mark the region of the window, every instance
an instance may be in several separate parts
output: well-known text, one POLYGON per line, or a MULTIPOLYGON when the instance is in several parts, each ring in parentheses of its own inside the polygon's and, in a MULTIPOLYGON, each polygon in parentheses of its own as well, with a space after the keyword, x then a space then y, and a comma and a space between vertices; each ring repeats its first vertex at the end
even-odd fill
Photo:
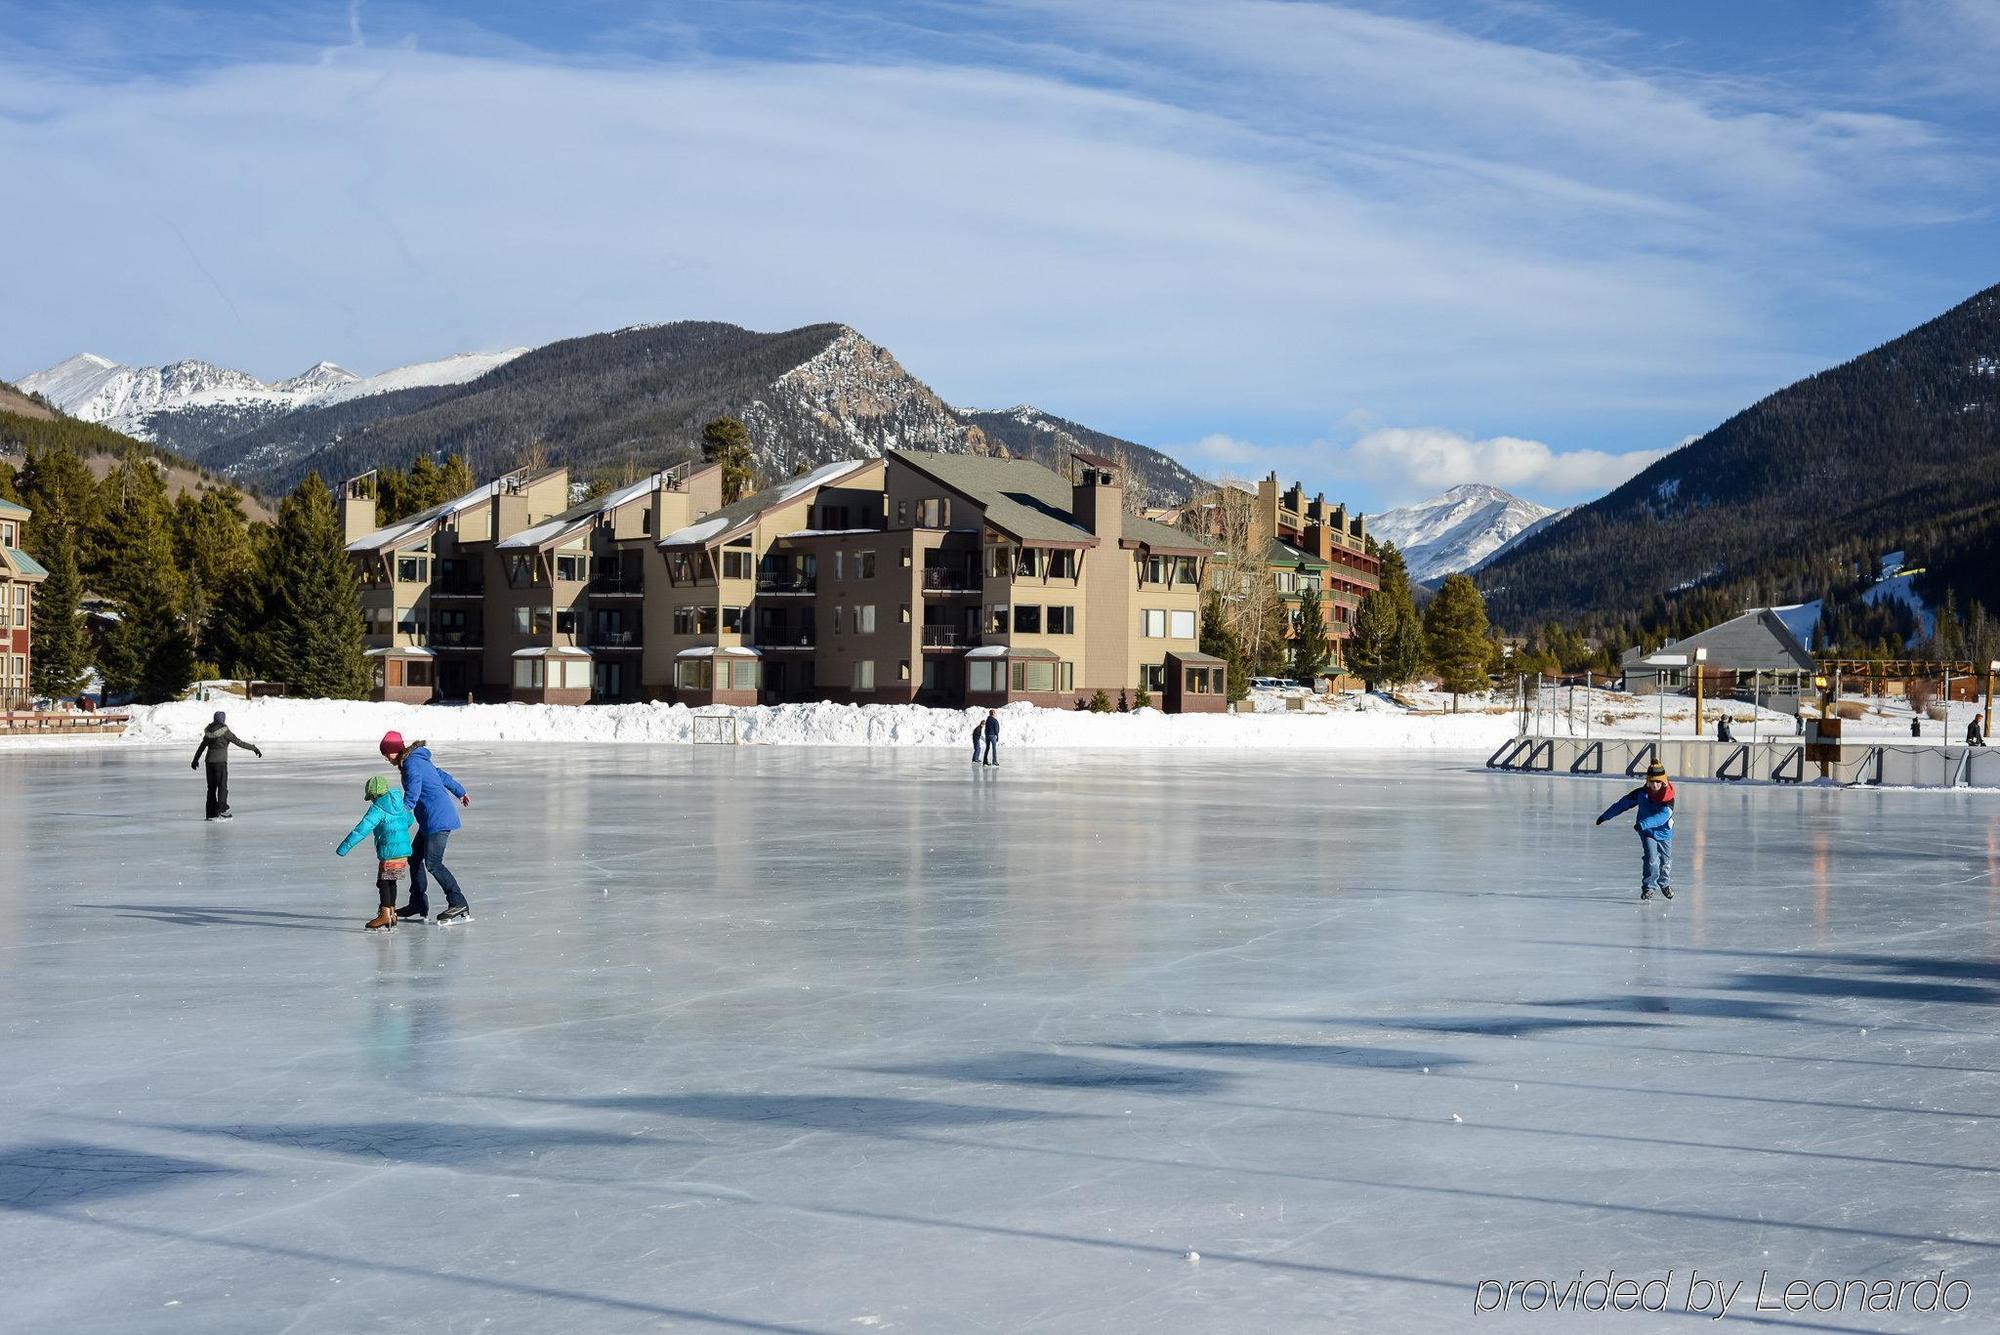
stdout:
POLYGON ((908 526, 910 505, 908 498, 897 500, 896 520, 898 528, 908 526))
POLYGON ((919 502, 919 521, 921 526, 929 528, 944 528, 950 526, 950 502, 948 498, 930 498, 919 502))
POLYGON ((1196 613, 1191 610, 1173 610, 1170 617, 1170 636, 1174 638, 1191 639, 1196 638, 1196 613))
POLYGON ((544 683, 544 661, 540 658, 520 658, 514 660, 513 683, 516 689, 529 690, 541 688, 544 683))
POLYGON ((1198 582, 1198 559, 1192 556, 1181 556, 1176 559, 1175 583, 1192 585, 1198 582))
POLYGON ((576 616, 574 610, 564 610, 556 613, 555 620, 556 634, 573 636, 576 632, 576 616))
POLYGON ((1057 663, 1044 660, 1018 661, 1012 664, 1012 682, 1014 691, 1039 692, 1050 692, 1056 689, 1056 673, 1057 663))
POLYGON ((1146 580, 1151 583, 1162 584, 1168 581, 1173 565, 1172 558, 1161 556, 1151 556, 1146 563, 1146 580))
POLYGON ((833 610, 832 629, 835 634, 840 634, 844 631, 843 606, 836 604, 833 610))
POLYGON ((696 620, 698 612, 696 607, 683 605, 674 609, 673 622, 673 634, 678 635, 691 635, 696 633, 696 620))
POLYGON ((1144 609, 1141 613, 1141 637, 1154 638, 1165 637, 1167 633, 1167 612, 1162 609, 1144 609))
POLYGON ((14 585, 13 602, 13 627, 24 628, 29 624, 29 587, 24 584, 14 585))
POLYGON ((1046 632, 1050 634, 1061 634, 1066 635, 1075 633, 1075 607, 1051 605, 1046 610, 1046 632))
POLYGON ((872 660, 859 660, 853 664, 852 686, 855 691, 874 690, 874 664, 872 660))
POLYGON ((1040 633, 1042 608, 1038 605, 1017 605, 1014 609, 1013 628, 1016 633, 1040 633))
POLYGON ((1051 551, 1048 555, 1048 578, 1059 579, 1073 580, 1077 578, 1077 553, 1069 548, 1051 551))
POLYGON ((396 562, 396 578, 398 582, 411 583, 425 582, 428 578, 429 561, 427 557, 411 555, 398 555, 396 562))
POLYGON ((733 661, 720 659, 717 670, 718 685, 733 684, 733 689, 740 691, 755 691, 760 688, 761 664, 757 659, 739 659, 733 661))
POLYGON ((556 578, 560 581, 580 582, 588 578, 588 558, 583 555, 556 555, 555 560, 556 578))
POLYGON ((968 662, 968 691, 975 693, 992 693, 1001 689, 999 673, 1003 665, 999 661, 988 659, 979 659, 968 662))
POLYGON ((1148 690, 1154 692, 1163 692, 1166 687, 1166 670, 1164 662, 1141 665, 1141 683, 1148 690))
POLYGON ((910 548, 902 548, 900 552, 900 566, 904 569, 908 569, 912 567, 912 553, 910 548))
POLYGON ((1066 661, 1057 663, 1057 677, 1056 690, 1061 691, 1070 691, 1074 689, 1074 663, 1066 661))
POLYGON ((1011 557, 1009 548, 1004 542, 987 547, 987 577, 993 579, 1007 579, 1011 568, 1011 557))
POLYGON ((989 613, 986 627, 993 633, 1005 633, 1009 626, 1009 609, 1007 604, 989 605, 989 613))
POLYGON ((835 550, 834 555, 834 579, 839 582, 845 582, 845 550, 835 550))
POLYGON ((1185 669, 1186 691, 1191 694, 1214 694, 1219 693, 1217 678, 1221 675, 1220 670, 1198 667, 1185 669))
POLYGON ((731 550, 723 552, 723 577, 730 579, 750 579, 753 573, 753 561, 751 552, 731 550))
POLYGON ((727 632, 740 634, 748 623, 747 607, 724 607, 721 611, 722 629, 727 632))
POLYGON ((13 522, 0 523, 0 545, 12 547, 18 545, 16 534, 16 528, 13 522))
POLYGON ((899 680, 907 682, 911 679, 911 670, 909 660, 899 660, 899 680))
POLYGON ((691 557, 688 553, 678 552, 668 556, 668 566, 670 582, 674 584, 691 584, 695 582, 695 568, 691 557))
POLYGON ((849 528, 849 507, 845 505, 822 505, 821 510, 822 520, 821 527, 825 529, 837 530, 849 528))
POLYGON ((712 679, 712 659, 704 657, 675 661, 675 686, 681 690, 708 690, 712 679))
POLYGON ((532 633, 533 609, 526 607, 513 607, 512 612, 513 630, 516 635, 526 636, 532 633))
POLYGON ((902 604, 900 607, 900 614, 899 619, 901 624, 910 625, 912 620, 911 609, 910 604, 902 604))
POLYGON ((1016 567, 1016 573, 1017 577, 1035 578, 1038 573, 1038 560, 1040 553, 1038 549, 1022 547, 1016 567))
POLYGON ((876 553, 871 550, 858 553, 858 571, 857 578, 864 580, 872 580, 875 576, 875 567, 876 553))

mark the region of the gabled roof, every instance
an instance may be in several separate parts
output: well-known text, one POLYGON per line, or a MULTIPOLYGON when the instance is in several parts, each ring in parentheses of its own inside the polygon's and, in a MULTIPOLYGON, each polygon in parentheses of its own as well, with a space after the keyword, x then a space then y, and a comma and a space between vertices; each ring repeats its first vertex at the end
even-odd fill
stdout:
POLYGON ((1278 538, 1271 538, 1267 550, 1267 562, 1272 565, 1300 566, 1314 570, 1325 570, 1330 568, 1328 563, 1278 538))
POLYGON ((10 547, 0 548, 0 564, 6 567, 16 576, 32 581, 37 581, 47 577, 48 571, 37 561, 22 549, 10 547))
POLYGON ((661 549, 704 546, 727 540, 753 527, 762 514, 808 493, 836 483, 878 462, 874 459, 850 459, 828 464, 803 476, 791 479, 716 510, 695 523, 662 537, 657 544, 661 549))
MULTIPOLYGON (((1095 546, 1096 536, 1076 522, 1073 487, 1066 478, 1033 461, 985 456, 894 451, 892 457, 947 486, 981 507, 989 524, 1025 544, 1095 546)), ((1121 545, 1145 547, 1163 552, 1206 554, 1212 548, 1183 531, 1155 521, 1126 515, 1120 526, 1121 545)), ((1110 468, 1109 462, 1078 452, 1076 457, 1110 468)))
POLYGON ((532 549, 563 541, 589 528, 601 518, 634 501, 648 497, 658 491, 663 481, 678 470, 669 469, 656 472, 642 480, 581 503, 543 522, 499 542, 496 547, 503 550, 532 549))
POLYGON ((476 508, 515 484, 525 487, 542 480, 559 470, 550 469, 524 477, 518 472, 505 475, 456 498, 359 537, 347 545, 347 552, 377 552, 390 550, 428 536, 446 519, 476 508))
MULTIPOLYGON (((1698 648, 1708 651, 1704 666, 1715 671, 1811 671, 1816 666, 1812 657, 1774 609, 1766 607, 1753 610, 1654 652, 1693 655, 1698 648)), ((1643 671, 1649 666, 1643 661, 1651 655, 1637 647, 1626 652, 1621 665, 1628 671, 1643 671)))
POLYGON ((0 497, 0 513, 26 515, 32 513, 29 509, 3 497, 0 497))

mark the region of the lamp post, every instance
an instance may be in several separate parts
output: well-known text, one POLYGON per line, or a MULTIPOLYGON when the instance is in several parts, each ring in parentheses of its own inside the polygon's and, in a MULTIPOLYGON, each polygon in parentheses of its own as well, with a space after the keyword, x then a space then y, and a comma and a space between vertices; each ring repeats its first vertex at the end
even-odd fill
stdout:
MULTIPOLYGON (((1642 660, 1646 665, 1658 668, 1687 667, 1692 660, 1686 653, 1656 653, 1642 660)), ((1664 693, 1661 680, 1663 674, 1655 673, 1655 688, 1659 703, 1659 736, 1664 739, 1664 693)))
POLYGON ((1694 734, 1698 739, 1703 733, 1703 669, 1707 656, 1707 649, 1697 647, 1694 652, 1695 697, 1694 734))
POLYGON ((1993 729, 1993 706, 1995 691, 1995 679, 2000 676, 2000 660, 1991 660, 1989 666, 1985 697, 1985 710, 1982 722, 1982 738, 1993 729))

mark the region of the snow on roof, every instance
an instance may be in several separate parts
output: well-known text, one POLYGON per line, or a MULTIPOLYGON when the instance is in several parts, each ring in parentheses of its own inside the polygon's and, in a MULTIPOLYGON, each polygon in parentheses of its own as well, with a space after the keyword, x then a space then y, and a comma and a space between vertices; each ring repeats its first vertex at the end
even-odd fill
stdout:
POLYGON ((435 657, 434 652, 427 647, 413 646, 391 646, 365 650, 365 656, 372 657, 410 656, 415 657, 435 657))
POLYGON ((590 658, 590 652, 586 649, 569 646, 537 646, 514 651, 511 656, 515 658, 575 657, 590 658))
POLYGON ((668 534, 661 539, 659 545, 663 547, 698 545, 730 528, 731 520, 727 517, 713 517, 668 534))
POLYGON ((594 500, 585 502, 545 521, 499 542, 496 548, 504 550, 533 549, 584 529, 601 517, 632 501, 648 496, 658 488, 660 475, 656 473, 643 480, 612 491, 594 500))
POLYGON ((1006 646, 998 645, 976 647, 970 650, 964 655, 968 658, 1005 658, 1008 651, 1006 646))
POLYGON ((399 546, 421 533, 428 533, 442 520, 474 508, 499 494, 499 489, 516 475, 510 474, 482 485, 463 495, 360 537, 349 543, 345 549, 350 552, 380 551, 399 546))
POLYGON ((700 646, 680 651, 676 656, 677 659, 705 658, 722 656, 731 657, 761 657, 761 653, 758 649, 736 646, 700 646))

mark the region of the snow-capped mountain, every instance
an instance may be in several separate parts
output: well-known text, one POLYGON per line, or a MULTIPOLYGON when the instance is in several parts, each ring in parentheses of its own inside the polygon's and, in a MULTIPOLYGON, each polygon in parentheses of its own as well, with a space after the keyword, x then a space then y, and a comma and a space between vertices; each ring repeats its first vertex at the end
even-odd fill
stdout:
POLYGON ((1368 531, 1379 540, 1393 543, 1403 552, 1412 579, 1421 582, 1477 567, 1529 528, 1556 515, 1551 509, 1484 484, 1464 484, 1422 502, 1367 517, 1368 531))
POLYGON ((405 388, 456 384, 471 380, 528 351, 521 347, 498 353, 461 355, 389 370, 365 378, 325 360, 298 375, 267 384, 246 373, 193 359, 155 367, 129 367, 86 352, 18 380, 20 388, 40 394, 69 416, 106 425, 131 436, 194 451, 205 436, 230 434, 297 410, 405 388))

